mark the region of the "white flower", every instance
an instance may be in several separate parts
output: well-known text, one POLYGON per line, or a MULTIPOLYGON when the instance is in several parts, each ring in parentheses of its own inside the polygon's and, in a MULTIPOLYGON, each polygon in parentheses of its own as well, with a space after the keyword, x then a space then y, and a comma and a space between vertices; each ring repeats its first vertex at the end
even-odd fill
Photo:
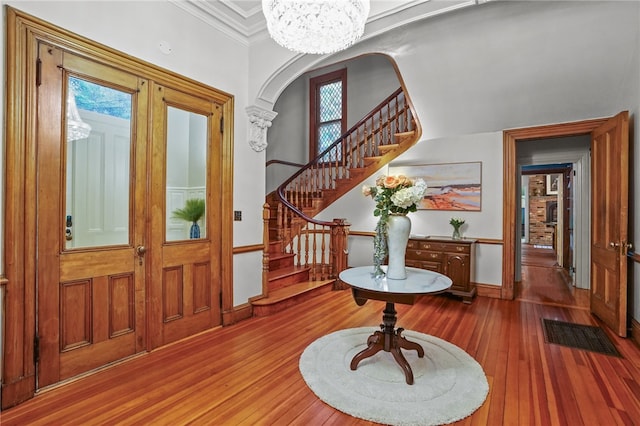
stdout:
POLYGON ((391 196, 391 200, 396 207, 404 208, 408 208, 416 204, 420 203, 426 191, 426 183, 421 179, 417 179, 413 186, 402 189, 396 192, 391 196))

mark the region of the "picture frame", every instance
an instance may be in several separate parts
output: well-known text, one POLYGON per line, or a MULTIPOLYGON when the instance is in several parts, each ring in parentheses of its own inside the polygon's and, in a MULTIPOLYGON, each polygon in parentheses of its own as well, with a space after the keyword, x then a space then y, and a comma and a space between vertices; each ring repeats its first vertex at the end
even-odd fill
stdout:
POLYGON ((549 195, 557 195, 558 193, 558 187, 560 183, 561 175, 559 174, 550 174, 546 175, 546 194, 549 195))
POLYGON ((413 179, 421 178, 427 183, 427 192, 423 199, 418 206, 419 210, 480 211, 481 211, 482 189, 482 162, 465 162, 463 163, 450 163, 396 166, 389 166, 388 174, 393 175, 401 174, 413 179))

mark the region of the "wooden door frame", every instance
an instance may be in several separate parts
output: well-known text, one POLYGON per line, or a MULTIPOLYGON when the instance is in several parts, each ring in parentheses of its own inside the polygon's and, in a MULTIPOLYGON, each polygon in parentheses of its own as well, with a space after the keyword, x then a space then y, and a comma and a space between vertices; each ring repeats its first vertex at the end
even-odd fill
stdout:
POLYGON ((501 299, 513 300, 515 295, 514 289, 515 281, 516 246, 519 235, 516 229, 516 217, 519 200, 517 196, 518 170, 516 153, 517 143, 534 139, 589 135, 595 129, 611 118, 595 119, 573 122, 523 128, 510 129, 503 131, 503 243, 501 299))
POLYGON ((36 370, 34 360, 34 343, 36 336, 36 218, 37 212, 33 202, 36 198, 36 94, 35 85, 37 72, 35 47, 40 40, 60 48, 82 55, 88 59, 111 66, 149 80, 214 101, 222 106, 224 121, 220 161, 222 197, 217 216, 221 223, 220 241, 215 254, 220 260, 223 323, 231 322, 233 315, 233 149, 234 97, 229 94, 85 38, 13 8, 5 5, 6 36, 5 143, 4 269, 5 301, 4 334, 1 400, 2 409, 13 406, 34 396, 36 388, 36 370))

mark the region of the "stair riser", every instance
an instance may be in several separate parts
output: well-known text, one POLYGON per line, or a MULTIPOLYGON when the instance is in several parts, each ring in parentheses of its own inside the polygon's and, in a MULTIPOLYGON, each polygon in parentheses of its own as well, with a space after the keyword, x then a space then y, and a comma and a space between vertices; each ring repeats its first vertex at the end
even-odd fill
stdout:
POLYGON ((282 258, 271 260, 270 258, 269 265, 269 270, 272 271, 279 269, 284 268, 292 267, 294 264, 294 259, 296 259, 292 256, 290 257, 282 258))
POLYGON ((298 283, 306 281, 309 281, 309 274, 308 270, 298 273, 290 275, 280 278, 269 280, 268 284, 268 289, 269 291, 288 286, 289 285, 298 283))
POLYGON ((302 294, 297 295, 285 300, 266 306, 254 306, 253 311, 253 315, 257 317, 268 316, 281 311, 285 310, 290 307, 302 302, 308 300, 321 294, 326 293, 332 290, 332 286, 327 285, 302 294))

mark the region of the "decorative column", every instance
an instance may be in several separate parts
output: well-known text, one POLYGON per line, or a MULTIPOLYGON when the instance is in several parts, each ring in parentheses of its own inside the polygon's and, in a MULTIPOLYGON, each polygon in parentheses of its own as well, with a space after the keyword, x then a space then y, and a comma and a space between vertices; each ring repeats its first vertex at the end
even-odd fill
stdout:
POLYGON ((249 132, 249 143, 252 149, 257 152, 263 151, 267 146, 267 130, 272 124, 272 120, 276 117, 278 113, 254 105, 246 108, 245 110, 248 116, 250 125, 249 132))

